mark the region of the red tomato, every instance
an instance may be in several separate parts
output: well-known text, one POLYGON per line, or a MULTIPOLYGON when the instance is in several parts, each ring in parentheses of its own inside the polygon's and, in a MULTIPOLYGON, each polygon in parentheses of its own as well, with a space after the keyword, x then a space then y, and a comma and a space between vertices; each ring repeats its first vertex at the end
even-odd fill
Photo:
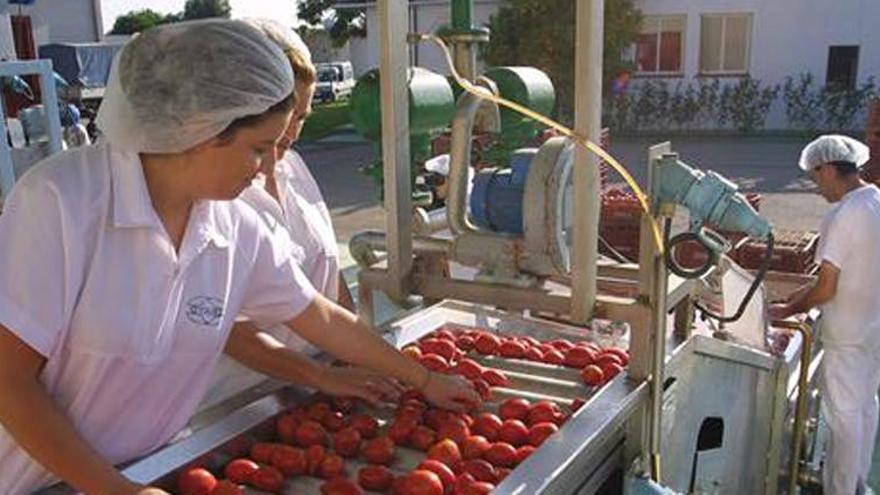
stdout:
POLYGON ((341 412, 335 411, 337 412, 332 412, 326 415, 321 422, 325 429, 330 432, 338 432, 346 426, 346 420, 344 414, 341 412))
POLYGON ((287 414, 280 416, 276 423, 276 431, 283 442, 288 443, 294 443, 294 435, 296 430, 299 425, 299 421, 291 414, 287 414))
POLYGON ((443 495, 444 489, 442 481, 434 472, 421 469, 417 469, 400 478, 400 483, 396 484, 397 488, 394 492, 398 495, 443 495))
POLYGON ((363 490, 355 483, 343 477, 337 477, 325 482, 321 485, 320 490, 322 495, 363 495, 363 490))
POLYGON ((385 436, 373 439, 367 442, 364 447, 362 453, 364 459, 373 464, 381 464, 388 465, 393 462, 395 455, 395 446, 393 441, 389 438, 385 436))
POLYGON ((565 354, 565 360, 564 362, 565 366, 573 368, 582 368, 593 363, 596 359, 595 353, 590 349, 580 346, 569 349, 565 354))
POLYGON ((409 389, 401 394, 399 400, 404 403, 410 400, 415 400, 424 403, 425 398, 423 394, 419 391, 415 389, 409 389))
POLYGON ((473 432, 484 437, 491 442, 497 439, 499 430, 503 423, 499 417, 492 413, 485 412, 479 414, 474 417, 473 432))
POLYGON ((426 451, 437 441, 436 433, 430 428, 426 426, 418 426, 413 431, 409 438, 409 444, 415 449, 422 451, 426 451))
POLYGON ((361 434, 354 427, 348 427, 335 434, 333 447, 337 454, 344 457, 353 457, 357 455, 360 449, 361 441, 361 434))
POLYGON ((260 490, 275 493, 280 492, 284 484, 284 475, 278 470, 271 466, 263 465, 253 475, 251 481, 252 486, 260 490))
POLYGON ((301 449, 288 446, 281 446, 274 451, 272 458, 271 465, 277 468, 286 476, 293 476, 305 474, 308 470, 308 461, 305 452, 301 449))
POLYGON ((609 381, 622 371, 624 371, 622 367, 616 363, 609 363, 602 367, 602 371, 606 382, 609 381))
POLYGON ((326 430, 317 421, 311 420, 307 420, 299 425, 295 432, 295 439, 297 444, 304 447, 308 447, 312 445, 326 445, 328 441, 328 436, 326 430))
POLYGON ((482 379, 472 380, 472 382, 475 390, 480 396, 482 400, 490 400, 492 397, 491 387, 488 382, 482 379))
POLYGON ((616 347, 609 347, 602 352, 606 353, 610 353, 616 355, 621 361, 623 366, 627 365, 629 361, 629 355, 627 351, 623 349, 616 347))
POLYGON ((259 442, 252 445, 250 452, 250 457, 256 462, 260 464, 267 464, 271 462, 272 455, 274 451, 280 444, 259 442))
POLYGON ((325 448, 321 445, 313 445, 309 447, 305 451, 308 467, 308 472, 311 474, 316 474, 326 454, 325 448))
POLYGON ((379 428, 379 424, 378 420, 370 416, 363 414, 356 414, 351 417, 350 426, 356 429, 360 433, 361 437, 369 439, 375 437, 379 428))
POLYGON ((358 481, 361 487, 367 490, 376 491, 384 491, 391 487, 394 477, 390 471, 385 466, 377 465, 369 465, 360 469, 358 473, 358 481))
POLYGON ((453 495, 464 495, 469 485, 476 482, 473 476, 465 472, 463 472, 457 476, 455 483, 453 487, 453 495))
POLYGON ((419 346, 424 354, 436 354, 444 358, 448 362, 452 360, 455 357, 457 348, 452 341, 439 339, 428 339, 419 346))
POLYGON ((548 437, 558 431, 558 426, 551 422, 540 422, 533 425, 530 429, 528 435, 528 443, 533 446, 536 447, 540 446, 548 437))
POLYGON ((524 445, 517 448, 516 453, 516 463, 519 464, 531 455, 537 448, 531 445, 524 445))
POLYGON ((429 459, 424 460, 418 465, 417 469, 424 469, 435 473, 440 478, 443 485, 446 490, 451 490, 454 485, 456 477, 452 470, 447 465, 435 460, 429 459))
POLYGON ((573 343, 567 340, 561 339, 557 339, 548 343, 557 349, 564 352, 574 347, 573 343))
POLYGON ((432 446, 427 453, 427 458, 436 460, 449 466, 453 471, 457 471, 462 459, 462 455, 458 446, 455 442, 449 439, 443 439, 432 446))
POLYGON ((465 460, 482 458, 486 450, 490 447, 490 442, 483 436, 477 435, 473 435, 468 437, 462 446, 462 456, 465 460))
POLYGON ((309 418, 316 422, 321 422, 326 415, 333 411, 332 410, 329 403, 325 402, 316 402, 307 406, 306 411, 309 418))
POLYGON ((332 479, 342 475, 345 470, 345 462, 341 456, 334 454, 327 454, 322 460, 318 469, 318 475, 323 478, 328 479, 332 479))
POLYGON ((617 355, 612 353, 603 353, 597 357, 595 364, 602 368, 604 368, 612 363, 617 365, 623 368, 623 362, 621 358, 617 355))
POLYGON ((501 427, 498 431, 498 436, 499 440, 506 442, 516 447, 525 443, 527 439, 529 431, 528 427, 520 420, 516 419, 509 419, 504 421, 501 427))
POLYGON ((518 359, 523 357, 526 351, 526 347, 523 343, 509 340, 503 343, 499 346, 498 351, 500 355, 506 358, 518 359))
POLYGON ((488 355, 495 354, 501 343, 500 339, 495 335, 487 333, 482 333, 475 339, 474 348, 481 354, 488 355))
POLYGON ((499 483, 507 477, 512 471, 511 469, 507 468, 497 468, 496 471, 496 475, 497 481, 495 482, 499 483))
POLYGON ((604 374, 601 368, 595 364, 591 364, 583 368, 581 372, 581 376, 585 384, 589 386, 596 386, 600 384, 604 381, 604 374))
POLYGON ((210 495, 211 491, 216 487, 217 481, 213 474, 204 468, 189 468, 180 474, 177 483, 178 489, 181 495, 210 495))
POLYGON ((452 372, 456 374, 461 375, 470 380, 480 379, 484 368, 480 364, 473 360, 468 358, 465 358, 460 361, 452 368, 452 372))
POLYGON ((458 348, 464 351, 469 351, 473 349, 475 344, 474 338, 470 336, 465 335, 457 336, 455 343, 458 348))
POLYGON ((517 419, 523 421, 527 421, 530 404, 528 400, 521 398, 511 398, 502 402, 499 407, 499 414, 502 419, 517 419))
POLYGON ((485 369, 482 375, 482 379, 484 380, 492 386, 505 386, 509 384, 509 381, 505 374, 499 370, 495 369, 485 369))
POLYGON ((529 411, 528 422, 530 426, 540 422, 551 422, 558 425, 562 420, 562 412, 559 407, 559 406, 552 402, 544 400, 532 405, 529 411))
POLYGON ((524 353, 523 357, 529 361, 538 362, 543 362, 544 358, 544 352, 540 348, 536 347, 529 347, 524 353))
POLYGON ((220 480, 215 486, 213 490, 210 493, 210 495, 245 495, 245 489, 237 484, 229 480, 220 480))
POLYGON ((443 328, 433 332, 434 337, 442 340, 455 341, 457 335, 450 330, 443 328))
POLYGON ((463 472, 471 475, 475 480, 480 481, 495 482, 496 480, 497 474, 494 466, 484 459, 472 459, 464 462, 462 468, 463 472))
POLYGON ((466 490, 465 495, 488 495, 495 489, 495 485, 491 483, 478 481, 469 485, 466 490))
POLYGON ((453 417, 455 414, 448 410, 436 408, 431 408, 425 414, 425 423, 433 429, 437 430, 441 427, 453 417))
POLYGON ((229 480, 235 483, 249 483, 250 478, 252 475, 259 467, 257 463, 249 459, 243 458, 231 460, 224 468, 224 476, 229 480))
POLYGON ((431 371, 442 373, 445 373, 449 368, 449 364, 446 359, 439 355, 431 353, 433 354, 423 354, 419 361, 424 367, 431 371))
POLYGON ((572 411, 576 411, 578 410, 585 405, 586 401, 584 398, 578 397, 572 401, 571 406, 572 411))
POLYGON ((461 446, 470 435, 470 430, 469 428, 463 419, 455 417, 446 422, 437 432, 437 437, 441 439, 446 438, 451 439, 461 446))
POLYGON ((516 465, 516 449, 508 443, 504 442, 494 442, 484 454, 484 458, 493 465, 503 467, 510 467, 516 465))
POLYGON ((549 351, 545 352, 543 358, 543 362, 547 364, 559 365, 563 365, 565 360, 564 354, 559 350, 554 349, 549 351))
POLYGON ((395 444, 404 445, 409 439, 417 425, 416 420, 405 418, 399 418, 387 429, 387 435, 395 444))

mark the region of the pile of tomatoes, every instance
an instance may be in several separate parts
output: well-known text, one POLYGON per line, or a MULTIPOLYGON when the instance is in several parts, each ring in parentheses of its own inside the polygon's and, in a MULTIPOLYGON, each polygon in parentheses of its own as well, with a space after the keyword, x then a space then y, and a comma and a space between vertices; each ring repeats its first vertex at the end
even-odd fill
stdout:
MULTIPOLYGON (((277 441, 254 443, 247 456, 233 459, 224 466, 222 481, 204 468, 192 468, 182 473, 178 481, 179 495, 241 495, 246 485, 265 492, 278 493, 284 488, 286 480, 306 476, 322 479, 321 490, 322 495, 351 495, 369 491, 399 495, 478 495, 490 493, 511 471, 557 431, 570 415, 554 402, 509 398, 498 404, 497 413, 486 411, 458 413, 429 406, 417 391, 408 391, 401 396, 393 416, 382 424, 353 399, 316 397, 308 404, 295 408, 276 419, 277 441), (411 471, 400 470, 401 447, 424 452, 424 459, 411 471)), ((628 361, 627 352, 614 348, 600 349, 593 344, 558 340, 542 343, 530 337, 502 337, 485 331, 472 329, 440 329, 404 349, 405 353, 435 371, 459 374, 472 381, 485 400, 491 399, 491 387, 508 385, 509 381, 502 371, 485 367, 467 356, 471 353, 537 361, 580 369, 587 385, 600 385, 618 373, 628 361)), ((579 398, 572 405, 573 411, 584 403, 579 398)))

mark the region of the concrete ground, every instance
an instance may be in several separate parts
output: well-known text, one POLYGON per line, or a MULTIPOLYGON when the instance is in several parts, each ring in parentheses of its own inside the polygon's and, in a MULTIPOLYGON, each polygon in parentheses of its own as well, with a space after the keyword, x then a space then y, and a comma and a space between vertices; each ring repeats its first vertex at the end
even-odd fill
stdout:
MULTIPOLYGON (((761 211, 778 229, 818 230, 821 219, 830 206, 813 191, 811 184, 798 170, 797 161, 801 149, 809 140, 793 138, 692 137, 677 137, 672 140, 673 148, 685 162, 698 168, 714 170, 735 181, 744 191, 762 193, 761 211)), ((303 144, 298 148, 320 185, 331 213, 344 258, 343 266, 351 266, 354 262, 348 257, 347 243, 352 234, 362 229, 384 229, 385 216, 379 200, 378 188, 370 177, 360 172, 360 168, 376 159, 373 145, 363 141, 349 128, 316 142, 303 144)), ((614 141, 610 152, 626 166, 640 183, 644 182, 648 147, 661 140, 642 138, 621 138, 614 141)), ((876 451, 869 484, 880 492, 880 455, 876 451)))

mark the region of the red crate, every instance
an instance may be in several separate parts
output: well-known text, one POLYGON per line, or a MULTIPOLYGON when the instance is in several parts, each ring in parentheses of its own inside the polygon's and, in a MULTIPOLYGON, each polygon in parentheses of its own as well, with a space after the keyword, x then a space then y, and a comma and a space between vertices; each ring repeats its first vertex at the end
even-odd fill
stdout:
MULTIPOLYGON (((808 273, 813 266, 815 254, 819 235, 814 232, 792 231, 781 231, 774 232, 775 242, 774 249, 771 259, 770 270, 794 273, 808 273)), ((765 241, 749 240, 740 245, 736 252, 735 257, 738 264, 749 269, 758 269, 765 256, 767 245, 765 241)))

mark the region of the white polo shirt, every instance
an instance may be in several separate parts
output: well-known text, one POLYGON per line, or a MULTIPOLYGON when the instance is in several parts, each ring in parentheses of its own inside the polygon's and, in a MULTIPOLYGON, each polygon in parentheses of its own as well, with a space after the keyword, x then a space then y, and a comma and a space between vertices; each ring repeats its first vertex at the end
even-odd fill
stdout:
MULTIPOLYGON (((293 261, 283 232, 274 232, 242 201, 201 201, 194 205, 178 255, 151 204, 138 154, 115 151, 109 143, 72 149, 49 158, 22 177, 11 193, 0 219, 0 322, 48 360, 40 378, 48 392, 88 442, 114 464, 131 460, 162 446, 185 425, 200 400, 236 315, 242 314, 264 325, 273 325, 292 319, 310 304, 316 293, 293 261)), ((9 495, 28 493, 53 480, 52 476, 26 454, 0 426, 0 494, 9 495)))
POLYGON ((836 295, 823 306, 822 340, 826 346, 859 346, 865 349, 880 349, 880 248, 880 189, 873 185, 867 185, 849 192, 841 200, 824 218, 820 230, 820 239, 815 259, 819 263, 826 260, 840 269, 836 295))
MULTIPOLYGON (((292 255, 315 289, 329 299, 336 301, 338 297, 339 257, 337 242, 330 215, 318 185, 302 158, 295 152, 289 149, 275 165, 275 174, 280 200, 276 201, 265 189, 265 181, 257 180, 243 192, 240 198, 260 213, 262 218, 272 226, 282 226, 287 229, 292 240, 292 255)), ((266 380, 266 376, 244 366, 224 354, 220 359, 200 409, 209 408, 227 399, 266 380)), ((291 349, 311 355, 317 354, 317 350, 297 335, 283 327, 263 328, 291 349)))

